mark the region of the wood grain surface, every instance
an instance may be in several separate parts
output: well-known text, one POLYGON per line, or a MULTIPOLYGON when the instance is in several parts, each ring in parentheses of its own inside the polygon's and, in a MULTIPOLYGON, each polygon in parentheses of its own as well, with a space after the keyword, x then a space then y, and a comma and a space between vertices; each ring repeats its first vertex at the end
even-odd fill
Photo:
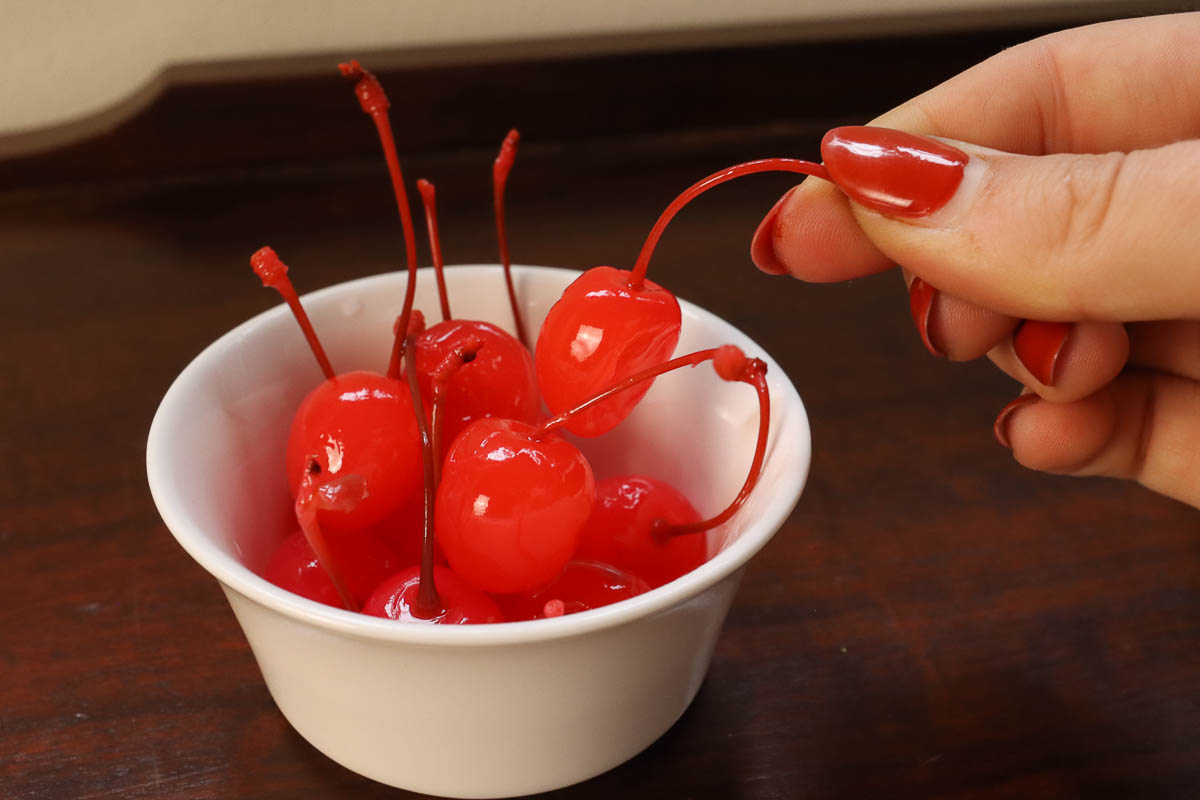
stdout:
MULTIPOLYGON (((985 363, 954 365, 928 357, 911 326, 903 284, 895 273, 825 287, 760 275, 747 259, 749 236, 790 179, 764 176, 731 184, 696 201, 668 230, 653 264, 653 278, 739 326, 775 357, 797 385, 810 413, 815 441, 811 479, 794 515, 749 569, 699 696, 678 724, 646 752, 608 774, 552 795, 561 798, 1196 797, 1200 780, 1200 512, 1128 484, 1025 472, 991 436, 992 417, 1020 388, 985 363)), ((218 585, 179 548, 158 518, 145 483, 143 446, 154 409, 176 373, 213 338, 277 301, 248 273, 247 255, 266 242, 287 253, 301 292, 396 267, 403 250, 381 159, 334 143, 251 169, 241 159, 271 144, 266 131, 228 131, 228 163, 189 140, 182 155, 144 131, 132 141, 158 170, 96 168, 88 180, 34 180, 1 194, 0 393, 0 796, 8 798, 363 798, 408 796, 354 775, 310 748, 278 714, 218 585)), ((769 155, 813 156, 827 124, 864 120, 883 97, 909 95, 998 46, 992 34, 958 44, 955 59, 929 58, 916 79, 847 78, 849 88, 879 84, 859 102, 801 113, 810 80, 828 85, 837 75, 771 75, 785 111, 737 120, 724 111, 697 128, 647 122, 637 129, 529 135, 509 188, 510 243, 519 262, 566 266, 629 265, 660 208, 694 179, 731 162, 769 155)), ((484 148, 457 117, 446 148, 421 147, 405 170, 437 181, 448 262, 494 261, 489 192, 491 144, 484 148)), ((368 122, 348 103, 318 129, 354 128, 369 142, 368 122)), ((193 111, 158 109, 159 125, 193 111)), ((494 117, 507 100, 479 98, 494 117)), ((710 102, 738 91, 732 76, 710 102)), ((8 165, 10 177, 33 174, 27 164, 8 165)), ((812 63, 812 51, 798 47, 796 64, 812 63)))

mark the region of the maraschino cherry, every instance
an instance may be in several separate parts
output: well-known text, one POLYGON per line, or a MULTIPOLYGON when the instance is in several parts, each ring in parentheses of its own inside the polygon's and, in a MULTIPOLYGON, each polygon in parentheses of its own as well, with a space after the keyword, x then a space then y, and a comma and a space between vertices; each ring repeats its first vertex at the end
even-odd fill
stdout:
POLYGON ((436 508, 437 538, 451 567, 470 584, 485 591, 504 594, 530 591, 551 582, 571 557, 594 500, 594 478, 589 464, 578 449, 559 437, 517 420, 479 419, 468 425, 450 445, 443 467, 436 508))
POLYGON ((747 383, 755 388, 759 401, 759 428, 755 449, 745 482, 735 499, 722 511, 708 520, 702 520, 686 497, 665 481, 641 476, 618 476, 601 481, 597 486, 595 504, 580 539, 576 557, 599 561, 638 575, 656 588, 698 567, 707 559, 707 544, 704 532, 728 521, 744 503, 756 484, 761 473, 769 431, 770 407, 765 363, 758 359, 748 359, 738 347, 727 345, 710 351, 714 369, 722 380, 747 383))
MULTIPOLYGON (((330 532, 358 531, 387 519, 420 491, 420 442, 410 399, 400 383, 372 372, 358 371, 335 375, 298 301, 292 307, 328 377, 304 398, 293 419, 285 459, 286 476, 294 496, 313 462, 317 464, 326 480, 346 474, 358 474, 368 488, 362 502, 348 510, 323 509, 318 512, 321 525, 330 532)), ((265 285, 277 289, 286 298, 295 296, 285 265, 271 248, 265 246, 253 254, 250 263, 265 285)))
POLYGON ((443 425, 435 426, 436 452, 439 459, 444 456, 445 448, 471 420, 491 417, 536 422, 541 407, 531 353, 517 339, 491 323, 450 318, 450 305, 446 295, 435 202, 435 186, 422 179, 417 183, 423 199, 444 321, 425 330, 416 341, 418 370, 423 399, 428 407, 432 407, 435 386, 441 383, 443 425), (434 373, 444 364, 449 368, 436 378, 434 373))
POLYGON ((532 593, 517 595, 496 596, 496 600, 509 622, 555 617, 597 608, 636 596, 649 590, 651 586, 638 576, 607 564, 577 558, 567 563, 559 575, 549 585, 532 593))
MULTIPOLYGON (((444 464, 437 506, 437 536, 450 566, 470 584, 490 593, 507 594, 531 592, 551 581, 572 557, 594 501, 594 480, 590 466, 580 451, 555 433, 579 415, 621 393, 630 391, 666 372, 712 360, 719 375, 729 381, 766 370, 761 361, 747 359, 738 348, 728 345, 689 354, 641 371, 618 382, 536 427, 516 421, 487 419, 471 423, 451 445, 444 464)), ((751 475, 737 501, 717 518, 694 525, 712 527, 732 515, 757 480, 769 417, 769 411, 760 422, 760 437, 751 475)), ((707 528, 655 522, 651 534, 663 539, 707 528)), ((760 393, 767 391, 763 381, 760 393)))
POLYGON ((495 603, 479 590, 463 582, 451 570, 434 564, 434 518, 436 497, 435 460, 431 434, 422 409, 417 375, 415 342, 422 321, 417 316, 415 325, 404 339, 405 376, 422 442, 423 500, 423 530, 421 562, 386 579, 377 588, 364 606, 364 613, 400 620, 439 624, 468 624, 501 622, 504 618, 495 603))
MULTIPOLYGON (((316 554, 302 531, 297 530, 283 540, 274 552, 264 572, 264 577, 277 586, 309 599, 339 608, 345 607, 328 573, 321 566, 316 554)), ((369 532, 353 532, 327 541, 337 563, 344 565, 347 592, 363 605, 382 580, 404 565, 390 549, 369 532)))
POLYGON ((654 589, 690 571, 707 559, 706 536, 701 532, 662 539, 653 534, 659 519, 674 524, 697 523, 702 518, 684 495, 667 482, 652 477, 627 475, 610 477, 597 483, 595 503, 580 540, 576 557, 611 564, 640 576, 654 589))
MULTIPOLYGON (((650 257, 666 225, 685 204, 706 191, 736 177, 766 171, 796 172, 828 179, 828 174, 820 164, 792 159, 768 159, 736 165, 706 177, 679 195, 663 212, 648 235, 632 272, 605 266, 589 269, 567 288, 549 312, 539 334, 535 356, 539 387, 552 414, 573 406, 609 384, 669 357, 678 342, 682 318, 675 295, 645 277, 650 257)), ((568 429, 581 436, 598 436, 622 421, 650 387, 648 383, 581 414, 568 424, 568 429)))

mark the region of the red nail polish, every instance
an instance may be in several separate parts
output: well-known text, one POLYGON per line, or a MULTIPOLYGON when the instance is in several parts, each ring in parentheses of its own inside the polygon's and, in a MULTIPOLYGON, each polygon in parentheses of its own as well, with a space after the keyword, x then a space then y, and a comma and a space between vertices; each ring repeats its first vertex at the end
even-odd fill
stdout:
POLYGON ((1046 386, 1054 386, 1056 364, 1072 327, 1072 323, 1063 323, 1026 320, 1018 327, 1013 336, 1014 351, 1021 362, 1038 381, 1046 386))
POLYGON ((995 437, 1000 444, 1007 448, 1011 449, 1012 445, 1007 434, 1007 429, 1011 416, 1017 409, 1033 403, 1040 399, 1039 395, 1031 392, 1020 396, 1005 406, 999 413, 994 421, 993 430, 995 437))
POLYGON ((753 262, 762 272, 772 275, 779 275, 786 274, 787 270, 779 260, 775 252, 774 241, 778 217, 783 206, 788 199, 798 187, 793 187, 780 198, 761 221, 752 239, 750 254, 753 262))
POLYGON ((914 276, 909 286, 910 308, 913 319, 920 336, 928 351, 936 357, 944 357, 945 353, 933 343, 928 330, 928 324, 932 313, 933 303, 938 291, 918 277, 914 276))
POLYGON ((822 159, 833 180, 854 202, 888 215, 911 217, 925 216, 942 207, 951 198, 961 182, 968 156, 956 148, 932 139, 884 128, 851 126, 832 129, 821 142, 822 159))

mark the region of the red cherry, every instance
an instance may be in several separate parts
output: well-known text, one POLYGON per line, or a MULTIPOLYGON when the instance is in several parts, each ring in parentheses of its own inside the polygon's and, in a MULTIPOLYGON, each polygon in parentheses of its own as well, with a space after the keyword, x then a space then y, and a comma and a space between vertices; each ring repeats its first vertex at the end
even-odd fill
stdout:
POLYGON ((402 621, 444 624, 470 624, 503 622, 504 618, 499 607, 491 598, 467 584, 448 568, 438 566, 433 569, 442 611, 431 617, 417 613, 420 578, 420 566, 413 566, 389 577, 379 584, 363 606, 363 613, 402 621))
POLYGON ((571 560, 558 577, 546 587, 530 594, 496 596, 496 601, 500 605, 509 621, 529 620, 579 612, 618 602, 648 591, 651 587, 637 575, 606 564, 583 560, 571 560))
POLYGON ((503 330, 487 322, 462 320, 448 320, 430 327, 416 339, 417 365, 423 399, 428 409, 432 401, 432 372, 465 341, 477 341, 475 357, 457 368, 447 381, 440 436, 442 442, 449 443, 473 420, 491 417, 535 423, 541 410, 532 356, 518 340, 503 330))
POLYGON ((394 552, 396 557, 395 563, 398 568, 420 562, 422 547, 423 498, 419 492, 401 504, 398 509, 382 521, 366 528, 364 532, 372 535, 384 543, 394 552))
MULTIPOLYGON (((264 577, 277 586, 309 599, 339 608, 343 606, 336 588, 328 575, 322 568, 313 549, 302 531, 296 531, 284 539, 276 549, 264 572, 264 577)), ((348 589, 360 603, 366 600, 380 581, 399 568, 400 564, 389 548, 368 533, 350 533, 330 539, 329 546, 343 570, 348 589)))
POLYGON ((665 481, 643 476, 616 476, 597 482, 595 503, 580 541, 576 557, 607 563, 639 575, 652 587, 658 587, 690 571, 704 562, 707 556, 706 536, 702 532, 663 538, 655 535, 656 520, 662 519, 671 524, 697 523, 702 518, 685 496, 665 481))
MULTIPOLYGON (((596 267, 585 272, 570 285, 548 313, 538 337, 536 352, 537 382, 551 414, 563 412, 619 380, 671 357, 680 336, 681 314, 677 300, 670 292, 647 279, 638 289, 631 286, 632 273, 610 267, 596 267)), ((566 427, 580 436, 596 436, 606 432, 624 419, 652 384, 648 381, 576 416, 566 427)))
MULTIPOLYGON (((679 337, 680 313, 673 294, 645 279, 649 260, 666 226, 680 209, 701 194, 736 177, 767 171, 795 172, 830 179, 822 165, 793 159, 766 159, 736 165, 703 178, 680 194, 661 214, 647 237, 633 270, 627 272, 609 267, 594 267, 570 285, 548 314, 538 337, 536 358, 539 386, 552 415, 574 406, 618 380, 638 372, 671 356, 679 337)), ((567 427, 580 436, 599 436, 620 422, 650 387, 646 384, 577 416, 567 427)))
POLYGON ((316 555, 302 531, 297 531, 284 539, 274 552, 263 574, 264 578, 279 587, 306 598, 338 608, 344 607, 332 581, 320 565, 316 555))
POLYGON ((473 421, 451 445, 445 460, 436 502, 436 534, 451 567, 472 586, 494 593, 529 592, 552 581, 574 553, 580 532, 590 512, 594 494, 594 481, 590 466, 577 448, 553 434, 535 438, 535 427, 518 421, 488 419, 473 421))
POLYGON ((402 384, 378 374, 363 371, 343 374, 322 383, 305 398, 293 419, 286 455, 286 472, 292 492, 296 493, 304 475, 314 460, 325 480, 344 474, 358 474, 363 478, 367 491, 360 504, 351 510, 321 508, 318 512, 318 522, 329 532, 360 530, 386 519, 419 494, 422 482, 420 440, 409 395, 402 384))

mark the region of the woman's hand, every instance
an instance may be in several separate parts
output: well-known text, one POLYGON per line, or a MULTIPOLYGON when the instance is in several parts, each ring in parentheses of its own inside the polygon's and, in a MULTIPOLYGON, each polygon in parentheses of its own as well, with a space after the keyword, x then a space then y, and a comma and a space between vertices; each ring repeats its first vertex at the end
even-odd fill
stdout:
POLYGON ((1154 490, 1200 507, 1200 138, 1200 13, 1107 23, 1063 32, 1012 48, 884 115, 867 128, 840 128, 825 136, 821 154, 837 186, 811 179, 787 194, 765 218, 751 248, 759 268, 812 281, 844 280, 901 265, 909 285, 914 322, 929 351, 959 361, 986 355, 1030 392, 1004 409, 996 421, 996 435, 1025 466, 1052 472, 1130 477, 1154 490))

